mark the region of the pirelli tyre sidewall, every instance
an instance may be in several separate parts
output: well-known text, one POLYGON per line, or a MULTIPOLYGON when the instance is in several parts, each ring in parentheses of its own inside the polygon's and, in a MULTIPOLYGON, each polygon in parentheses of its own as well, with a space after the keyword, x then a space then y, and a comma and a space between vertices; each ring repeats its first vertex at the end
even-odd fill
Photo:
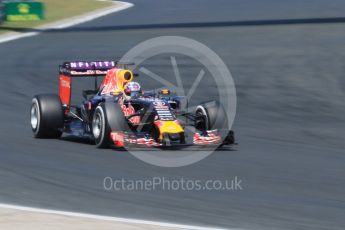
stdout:
POLYGON ((126 121, 124 116, 120 107, 117 103, 113 102, 101 102, 96 108, 93 117, 91 126, 96 146, 99 148, 107 148, 111 146, 111 140, 110 135, 112 131, 125 131, 126 129, 125 121, 126 121))
POLYGON ((40 95, 36 95, 32 100, 30 115, 31 127, 35 137, 38 138, 57 138, 61 137, 64 124, 64 117, 62 105, 59 96, 54 94, 44 94, 40 95))
MULTIPOLYGON (((205 124, 204 123, 203 128, 204 130, 223 129, 229 129, 228 125, 227 116, 225 111, 222 105, 217 101, 209 101, 211 102, 206 102, 202 103, 196 108, 196 112, 195 112, 197 117, 201 114, 203 115, 205 124)), ((197 123, 196 126, 198 126, 197 123)))

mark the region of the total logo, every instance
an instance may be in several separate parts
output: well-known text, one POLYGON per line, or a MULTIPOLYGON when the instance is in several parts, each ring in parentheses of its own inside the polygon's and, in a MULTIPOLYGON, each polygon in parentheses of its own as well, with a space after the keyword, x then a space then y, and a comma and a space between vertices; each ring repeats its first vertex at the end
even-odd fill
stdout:
POLYGON ((63 79, 61 79, 61 86, 67 88, 72 88, 70 86, 70 82, 67 81, 63 79))
POLYGON ((153 105, 158 107, 165 106, 166 106, 166 103, 163 101, 155 101, 154 100, 153 105))

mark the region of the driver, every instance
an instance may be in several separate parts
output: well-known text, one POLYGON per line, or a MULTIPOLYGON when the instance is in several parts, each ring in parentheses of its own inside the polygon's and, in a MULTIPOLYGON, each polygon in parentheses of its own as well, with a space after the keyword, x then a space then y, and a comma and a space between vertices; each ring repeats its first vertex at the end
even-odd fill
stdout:
POLYGON ((137 82, 128 82, 124 87, 124 89, 123 96, 125 100, 129 100, 133 97, 138 97, 141 93, 141 87, 139 83, 137 82))

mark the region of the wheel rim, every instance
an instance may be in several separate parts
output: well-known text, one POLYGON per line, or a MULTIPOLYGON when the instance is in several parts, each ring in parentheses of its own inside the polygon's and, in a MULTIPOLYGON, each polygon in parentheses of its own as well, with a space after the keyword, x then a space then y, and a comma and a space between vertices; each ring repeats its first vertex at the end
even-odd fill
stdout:
POLYGON ((38 110, 37 105, 36 103, 32 105, 31 110, 31 123, 32 129, 36 130, 38 126, 38 110))
POLYGON ((102 130, 102 118, 101 114, 97 112, 95 115, 95 117, 93 119, 92 126, 93 130, 93 134, 96 139, 99 138, 100 135, 102 130))
POLYGON ((206 130, 208 129, 207 118, 207 114, 204 113, 201 109, 197 109, 196 114, 196 126, 198 126, 198 128, 202 130, 206 130))

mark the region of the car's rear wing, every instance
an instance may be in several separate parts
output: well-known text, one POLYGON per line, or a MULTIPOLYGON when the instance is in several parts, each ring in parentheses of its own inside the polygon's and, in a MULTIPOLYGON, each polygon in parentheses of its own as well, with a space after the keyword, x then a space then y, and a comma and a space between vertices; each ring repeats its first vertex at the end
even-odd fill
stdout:
POLYGON ((108 70, 115 67, 117 63, 114 61, 95 61, 89 62, 81 61, 77 61, 75 62, 66 62, 61 65, 59 70, 60 74, 71 77, 90 77, 105 76, 108 70))
POLYGON ((71 100, 72 78, 79 77, 95 77, 95 78, 105 76, 107 73, 107 71, 117 66, 117 62, 113 61, 89 61, 91 62, 83 61, 74 61, 72 62, 65 62, 59 66, 59 93, 61 101, 64 106, 69 107, 71 100))

